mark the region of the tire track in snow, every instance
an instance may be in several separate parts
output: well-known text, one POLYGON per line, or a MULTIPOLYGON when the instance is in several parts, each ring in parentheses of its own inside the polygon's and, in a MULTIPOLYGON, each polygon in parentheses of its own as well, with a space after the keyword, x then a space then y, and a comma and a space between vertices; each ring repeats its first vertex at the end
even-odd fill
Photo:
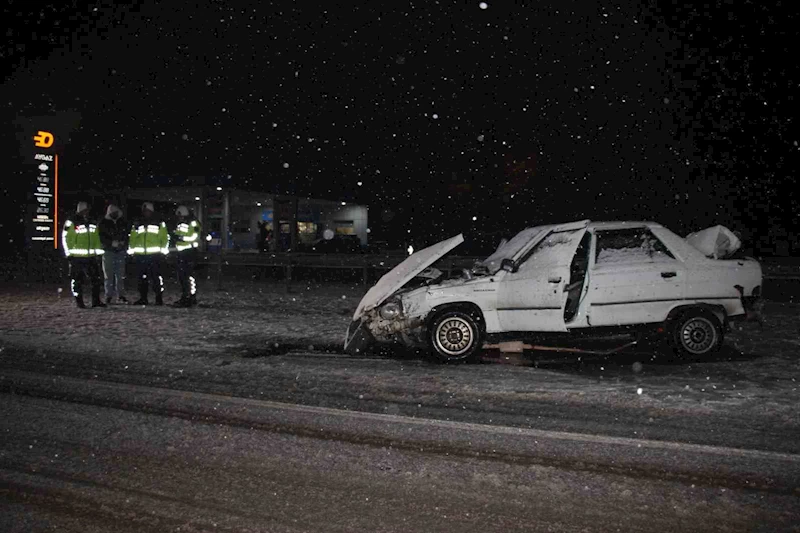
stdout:
POLYGON ((427 454, 468 457, 519 465, 532 464, 572 470, 617 474, 635 478, 664 479, 700 485, 741 490, 800 495, 800 455, 740 448, 595 435, 579 433, 438 420, 309 406, 210 394, 57 376, 44 376, 21 372, 8 372, 0 378, 0 388, 3 392, 185 419, 197 422, 219 424, 368 446, 391 447, 427 454))

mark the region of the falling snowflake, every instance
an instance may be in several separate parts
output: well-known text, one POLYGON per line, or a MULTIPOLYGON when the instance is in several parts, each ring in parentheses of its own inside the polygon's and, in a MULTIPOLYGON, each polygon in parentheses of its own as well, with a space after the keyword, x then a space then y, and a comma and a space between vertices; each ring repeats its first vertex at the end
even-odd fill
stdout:
POLYGON ((484 10, 488 8, 488 4, 485 2, 480 2, 479 5, 480 9, 482 9, 484 10))
POLYGON ((283 168, 289 168, 289 164, 287 163, 283 163, 283 168))
POLYGON ((641 387, 637 389, 637 394, 640 395, 643 393, 643 389, 641 387))

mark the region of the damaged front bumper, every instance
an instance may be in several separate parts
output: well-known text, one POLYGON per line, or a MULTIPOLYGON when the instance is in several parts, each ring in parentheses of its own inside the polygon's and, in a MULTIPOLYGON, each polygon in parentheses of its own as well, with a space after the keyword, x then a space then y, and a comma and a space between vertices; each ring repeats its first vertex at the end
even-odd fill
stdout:
POLYGON ((362 319, 353 320, 347 330, 344 346, 344 351, 351 355, 355 355, 364 351, 376 341, 362 319))
POLYGON ((399 341, 407 345, 411 346, 420 344, 424 321, 421 317, 400 317, 390 320, 381 318, 376 309, 366 313, 359 319, 353 321, 348 328, 345 340, 344 349, 346 353, 353 355, 362 353, 375 343, 390 343, 399 341))

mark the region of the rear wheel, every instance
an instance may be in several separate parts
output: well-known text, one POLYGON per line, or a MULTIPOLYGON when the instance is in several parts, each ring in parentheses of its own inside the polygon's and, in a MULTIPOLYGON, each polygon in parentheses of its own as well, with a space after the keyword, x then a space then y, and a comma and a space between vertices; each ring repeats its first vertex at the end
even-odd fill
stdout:
POLYGON ((429 341, 433 352, 439 361, 445 363, 452 363, 474 361, 482 349, 484 333, 478 319, 472 314, 459 310, 445 310, 436 315, 430 323, 429 332, 429 341))
POLYGON ((702 309, 688 310, 674 320, 671 334, 673 347, 678 354, 685 357, 693 357, 704 356, 716 352, 721 348, 723 341, 723 330, 718 318, 711 312, 702 309))

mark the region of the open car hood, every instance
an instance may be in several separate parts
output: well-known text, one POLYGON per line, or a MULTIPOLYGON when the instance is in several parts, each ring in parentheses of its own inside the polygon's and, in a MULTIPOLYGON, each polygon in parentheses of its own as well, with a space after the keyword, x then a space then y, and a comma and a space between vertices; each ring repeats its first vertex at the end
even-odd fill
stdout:
POLYGON ((378 280, 376 284, 365 294, 354 313, 353 320, 358 320, 364 312, 380 305, 390 296, 439 259, 445 255, 464 241, 463 233, 430 246, 411 255, 378 280))

